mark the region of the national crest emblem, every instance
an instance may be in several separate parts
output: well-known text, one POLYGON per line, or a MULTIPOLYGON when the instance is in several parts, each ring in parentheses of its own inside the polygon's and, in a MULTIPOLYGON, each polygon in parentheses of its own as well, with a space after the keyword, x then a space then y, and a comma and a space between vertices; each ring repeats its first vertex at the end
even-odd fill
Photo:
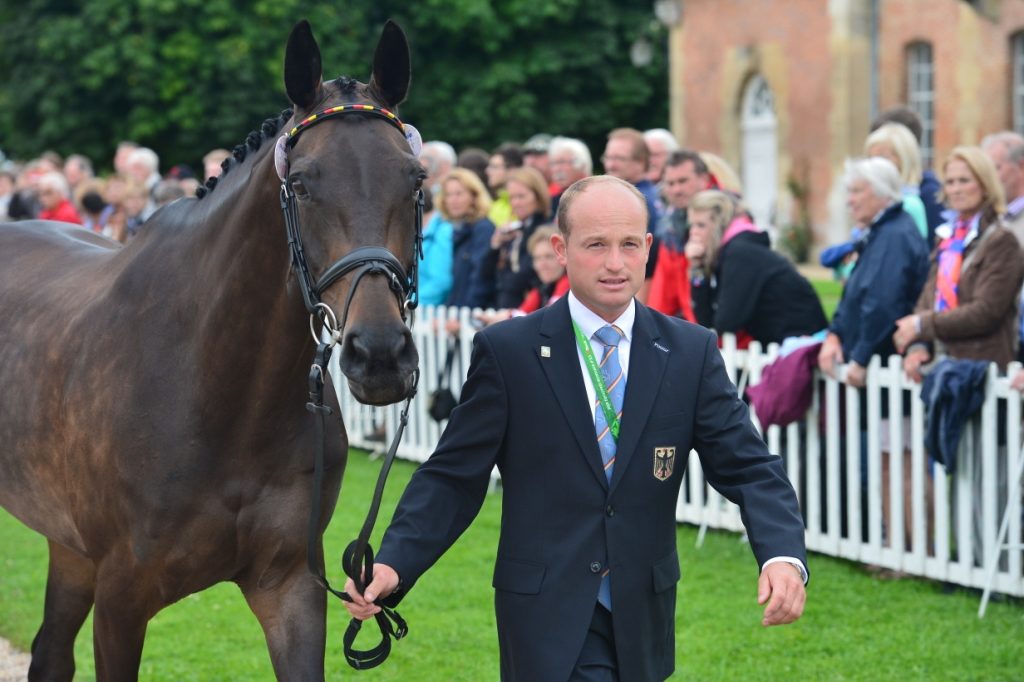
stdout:
POLYGON ((674 462, 676 451, 676 447, 656 447, 654 450, 654 460, 653 473, 655 478, 661 481, 664 481, 671 477, 674 469, 674 462))

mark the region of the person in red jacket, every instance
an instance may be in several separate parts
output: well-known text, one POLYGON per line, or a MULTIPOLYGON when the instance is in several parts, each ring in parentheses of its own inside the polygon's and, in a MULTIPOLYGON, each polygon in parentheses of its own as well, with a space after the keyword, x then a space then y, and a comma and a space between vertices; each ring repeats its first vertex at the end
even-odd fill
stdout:
POLYGON ((661 220, 658 227, 658 247, 657 262, 651 281, 647 305, 667 315, 681 317, 696 323, 691 301, 691 289, 689 275, 689 263, 685 253, 685 247, 689 234, 689 223, 687 211, 691 198, 701 191, 716 186, 707 166, 698 153, 688 150, 677 150, 670 155, 664 170, 663 181, 664 192, 672 208, 661 220))
POLYGON ((69 193, 68 185, 62 174, 54 171, 43 174, 37 180, 37 193, 41 208, 38 219, 57 221, 78 224, 82 224, 82 219, 68 197, 69 193))

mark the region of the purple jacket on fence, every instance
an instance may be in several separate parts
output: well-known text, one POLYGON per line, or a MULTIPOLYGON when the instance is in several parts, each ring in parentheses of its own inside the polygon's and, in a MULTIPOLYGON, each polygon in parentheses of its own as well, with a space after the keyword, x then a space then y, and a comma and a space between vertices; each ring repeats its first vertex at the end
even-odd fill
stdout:
POLYGON ((763 430, 772 425, 785 426, 804 417, 811 404, 813 393, 813 378, 821 343, 814 343, 797 349, 787 355, 780 357, 764 368, 760 383, 747 388, 746 393, 752 405, 763 430))

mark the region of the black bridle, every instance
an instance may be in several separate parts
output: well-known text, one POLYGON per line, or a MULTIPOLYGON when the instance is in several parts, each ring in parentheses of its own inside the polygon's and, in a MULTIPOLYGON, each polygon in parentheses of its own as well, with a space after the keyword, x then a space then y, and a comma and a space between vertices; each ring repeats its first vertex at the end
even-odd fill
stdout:
MULTIPOLYGON (((318 347, 309 373, 309 400, 305 407, 315 415, 317 446, 314 465, 313 494, 308 525, 307 562, 309 570, 324 589, 345 601, 353 601, 348 594, 331 587, 320 565, 317 543, 324 469, 325 418, 333 412, 323 401, 324 382, 333 347, 342 340, 350 306, 359 283, 368 275, 382 275, 388 279, 389 288, 395 294, 403 321, 407 321, 407 312, 416 309, 418 283, 417 260, 422 257, 422 230, 423 192, 417 188, 414 215, 415 237, 412 262, 408 275, 400 262, 386 247, 369 246, 356 248, 326 269, 319 279, 314 281, 303 250, 295 194, 288 179, 288 152, 303 131, 330 118, 353 114, 381 118, 394 126, 406 137, 407 127, 390 111, 372 105, 348 104, 330 108, 306 118, 278 139, 275 149, 275 165, 281 181, 281 207, 284 215, 292 267, 295 271, 318 347), (352 272, 356 273, 346 298, 340 325, 332 309, 320 299, 322 294, 334 283, 352 272), (330 336, 330 341, 323 341, 314 329, 317 318, 330 336)), ((383 462, 369 510, 359 535, 343 552, 342 567, 361 594, 373 579, 373 552, 369 542, 379 509, 386 480, 408 421, 408 411, 418 383, 418 369, 406 397, 397 431, 383 462)), ((364 651, 355 650, 353 644, 362 624, 358 619, 352 618, 343 639, 345 659, 355 669, 367 669, 380 665, 390 653, 392 639, 400 639, 408 633, 407 622, 392 608, 383 605, 375 617, 381 632, 381 642, 372 649, 364 651)))

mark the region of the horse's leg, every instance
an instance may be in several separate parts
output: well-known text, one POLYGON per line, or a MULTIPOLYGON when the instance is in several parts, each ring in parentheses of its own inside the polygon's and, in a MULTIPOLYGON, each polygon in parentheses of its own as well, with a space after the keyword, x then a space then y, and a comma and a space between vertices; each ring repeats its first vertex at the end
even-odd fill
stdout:
POLYGON ((49 544, 49 565, 46 589, 43 622, 32 644, 32 657, 28 675, 29 681, 70 681, 74 678, 75 666, 73 650, 76 637, 93 604, 96 572, 94 564, 87 558, 51 540, 49 544))
POLYGON ((109 557, 100 568, 98 575, 93 623, 94 646, 97 681, 102 682, 134 682, 137 678, 148 620, 155 611, 148 602, 147 582, 145 576, 136 574, 122 568, 126 563, 109 557))
POLYGON ((238 583, 250 607, 263 628, 276 677, 279 681, 300 680, 323 680, 326 630, 326 592, 316 582, 301 563, 273 587, 260 586, 258 579, 238 583))

